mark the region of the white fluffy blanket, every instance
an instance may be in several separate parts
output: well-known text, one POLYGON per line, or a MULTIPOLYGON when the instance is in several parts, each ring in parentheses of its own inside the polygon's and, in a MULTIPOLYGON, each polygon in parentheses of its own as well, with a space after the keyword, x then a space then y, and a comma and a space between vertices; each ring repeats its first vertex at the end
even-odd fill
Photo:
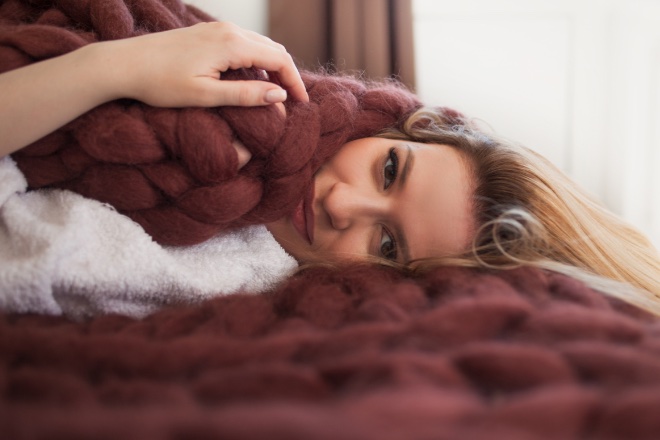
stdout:
POLYGON ((56 190, 26 191, 26 181, 11 158, 0 158, 0 309, 7 311, 63 314, 77 318, 103 313, 117 313, 140 318, 167 304, 192 303, 217 295, 246 291, 261 292, 272 287, 296 268, 296 262, 277 243, 263 226, 246 228, 214 238, 200 245, 176 248, 160 246, 138 225, 109 206, 68 191, 56 190))

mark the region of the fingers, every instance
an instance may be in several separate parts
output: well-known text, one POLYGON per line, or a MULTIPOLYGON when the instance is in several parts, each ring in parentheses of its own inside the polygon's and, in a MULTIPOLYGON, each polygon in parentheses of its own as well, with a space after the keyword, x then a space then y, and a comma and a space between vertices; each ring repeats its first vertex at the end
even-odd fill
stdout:
POLYGON ((308 102, 309 98, 305 86, 299 73, 291 57, 288 53, 283 53, 276 49, 270 48, 271 50, 262 52, 258 59, 254 59, 253 63, 254 67, 266 70, 271 77, 275 73, 277 83, 287 90, 293 99, 304 102, 308 102))
POLYGON ((201 105, 210 106, 221 106, 225 105, 234 106, 259 106, 280 103, 286 100, 287 96, 287 92, 283 89, 271 83, 263 81, 225 81, 208 78, 205 87, 204 101, 201 105))
POLYGON ((236 151, 238 158, 238 169, 240 170, 243 166, 247 164, 251 158, 251 154, 243 144, 237 139, 232 142, 232 144, 236 151))
POLYGON ((288 90, 292 97, 298 101, 307 102, 309 101, 309 97, 299 72, 291 56, 282 45, 273 42, 269 39, 273 45, 272 49, 278 52, 278 55, 282 58, 279 69, 275 69, 264 67, 264 69, 268 71, 269 75, 275 75, 278 83, 287 90, 288 90))
POLYGON ((274 104, 273 104, 278 111, 282 114, 282 116, 286 117, 287 115, 286 107, 281 103, 276 103, 274 104))
POLYGON ((284 102, 288 97, 307 103, 309 98, 300 75, 291 57, 282 45, 251 31, 247 31, 228 23, 216 22, 198 24, 190 27, 123 40, 122 50, 135 55, 128 59, 139 59, 134 63, 125 63, 131 66, 130 75, 120 76, 126 79, 121 96, 137 99, 151 105, 169 107, 237 105, 243 106, 264 105, 284 102), (222 80, 222 73, 230 69, 251 68, 266 70, 264 78, 271 77, 275 82, 260 81, 246 82, 222 80), (146 63, 144 53, 152 54, 146 63), (140 69, 132 69, 133 64, 137 64, 140 69))
MULTIPOLYGON (((309 97, 304 84, 296 67, 294 64, 292 69, 288 69, 284 71, 279 71, 277 76, 281 85, 288 90, 292 97, 297 100, 303 102, 309 102, 309 97)), ((292 59, 290 63, 293 63, 292 59)))
POLYGON ((240 67, 248 67, 248 65, 263 69, 276 76, 279 84, 288 91, 292 98, 304 102, 308 102, 309 98, 303 82, 292 58, 283 45, 275 42, 269 38, 252 31, 242 29, 237 27, 233 27, 233 32, 240 32, 243 37, 248 41, 251 47, 242 51, 243 57, 247 56, 250 59, 242 59, 240 67))

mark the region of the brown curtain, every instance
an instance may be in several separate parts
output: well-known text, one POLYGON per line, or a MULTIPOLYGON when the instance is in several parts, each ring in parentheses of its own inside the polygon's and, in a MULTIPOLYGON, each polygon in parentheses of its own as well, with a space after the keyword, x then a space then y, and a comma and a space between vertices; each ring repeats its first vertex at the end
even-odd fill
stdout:
POLYGON ((313 70, 321 66, 336 70, 364 71, 369 78, 395 77, 414 89, 414 56, 412 22, 412 0, 269 0, 269 34, 272 39, 286 46, 300 66, 313 70))

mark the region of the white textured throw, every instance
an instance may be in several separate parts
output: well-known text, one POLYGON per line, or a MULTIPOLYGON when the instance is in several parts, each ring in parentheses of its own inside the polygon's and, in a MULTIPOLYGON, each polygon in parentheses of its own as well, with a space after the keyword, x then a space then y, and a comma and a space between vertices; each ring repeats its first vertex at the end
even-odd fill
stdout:
POLYGON ((6 311, 64 314, 76 319, 103 313, 117 313, 134 317, 142 317, 167 304, 194 303, 214 296, 244 291, 261 292, 271 288, 295 269, 297 263, 279 245, 263 226, 249 227, 217 237, 195 246, 174 248, 160 246, 136 223, 103 204, 64 190, 43 190, 26 192, 26 181, 12 159, 0 157, 0 309, 6 311))

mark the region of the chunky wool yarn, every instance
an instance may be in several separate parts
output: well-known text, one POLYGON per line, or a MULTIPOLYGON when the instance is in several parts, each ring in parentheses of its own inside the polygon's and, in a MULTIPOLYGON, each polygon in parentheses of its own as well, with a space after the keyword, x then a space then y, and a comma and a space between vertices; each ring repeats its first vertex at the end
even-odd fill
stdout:
MULTIPOLYGON (((301 199, 318 167, 348 141, 372 135, 395 124, 420 105, 414 95, 394 83, 367 84, 353 78, 304 73, 303 77, 310 96, 310 103, 287 103, 287 117, 282 116, 274 107, 244 108, 237 107, 169 109, 155 108, 133 100, 119 100, 102 105, 13 155, 32 189, 48 187, 65 188, 109 204, 141 225, 157 242, 167 245, 188 245, 202 242, 221 231, 230 228, 273 221, 290 213, 301 199), (238 172, 238 158, 231 143, 239 139, 253 155, 251 161, 238 172)), ((0 6, 0 73, 71 51, 91 42, 124 38, 186 26, 213 19, 204 13, 177 0, 6 0, 0 6)), ((238 71, 222 77, 229 79, 255 78, 256 71, 238 71)))

